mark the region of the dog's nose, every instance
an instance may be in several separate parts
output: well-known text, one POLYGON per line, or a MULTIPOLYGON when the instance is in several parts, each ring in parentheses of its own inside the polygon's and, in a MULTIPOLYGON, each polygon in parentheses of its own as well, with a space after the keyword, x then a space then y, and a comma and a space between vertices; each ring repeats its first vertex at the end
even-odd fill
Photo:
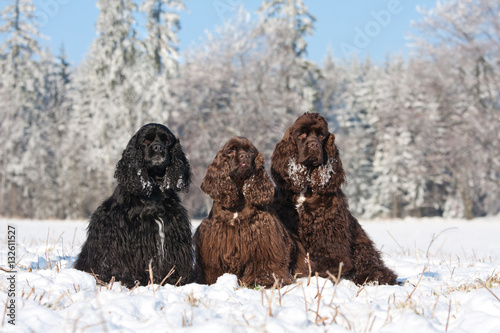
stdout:
POLYGON ((154 143, 151 147, 151 149, 155 152, 163 152, 165 149, 164 145, 160 143, 154 143))
POLYGON ((315 140, 314 141, 310 141, 307 145, 310 149, 315 150, 319 150, 320 146, 319 142, 315 140))

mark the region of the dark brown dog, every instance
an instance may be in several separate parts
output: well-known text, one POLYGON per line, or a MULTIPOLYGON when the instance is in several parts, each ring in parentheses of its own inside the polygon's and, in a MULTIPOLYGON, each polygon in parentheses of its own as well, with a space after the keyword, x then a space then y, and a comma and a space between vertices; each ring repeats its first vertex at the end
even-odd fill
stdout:
POLYGON ((201 283, 214 284, 217 278, 225 273, 235 274, 243 285, 250 286, 255 285, 272 286, 276 279, 283 284, 289 284, 293 282, 292 273, 295 268, 290 266, 290 262, 296 262, 296 248, 287 231, 273 212, 269 211, 268 206, 273 199, 274 193, 273 185, 264 168, 264 158, 247 138, 237 137, 231 139, 224 145, 208 168, 200 188, 213 199, 213 206, 208 218, 204 219, 194 234, 197 280, 201 283))
POLYGON ((335 142, 335 136, 329 132, 326 120, 318 114, 305 113, 286 132, 281 141, 277 144, 271 160, 271 173, 277 187, 275 207, 282 222, 297 238, 310 256, 313 271, 317 271, 320 276, 327 277, 327 270, 336 277, 341 262, 343 264, 342 276, 360 284, 371 281, 377 281, 381 284, 396 284, 397 275, 384 265, 379 253, 372 242, 353 215, 349 211, 347 199, 340 188, 345 181, 345 175, 335 142))

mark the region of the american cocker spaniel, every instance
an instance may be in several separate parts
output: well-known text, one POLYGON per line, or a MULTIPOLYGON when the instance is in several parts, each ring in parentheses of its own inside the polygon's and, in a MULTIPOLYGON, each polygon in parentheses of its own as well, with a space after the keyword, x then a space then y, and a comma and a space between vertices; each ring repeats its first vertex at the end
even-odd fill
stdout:
POLYGON ((74 268, 94 274, 100 280, 106 283, 114 278, 129 287, 139 284, 145 285, 151 282, 158 284, 162 282, 172 284, 189 282, 192 276, 193 255, 192 248, 191 225, 186 211, 182 205, 176 192, 188 189, 191 177, 190 166, 185 156, 179 141, 166 126, 158 124, 149 124, 142 127, 130 140, 116 168, 115 176, 118 184, 112 195, 91 215, 87 232, 87 238, 75 263, 74 268), (170 273, 169 278, 164 279, 170 273))
POLYGON ((236 137, 229 140, 217 154, 213 162, 209 166, 200 188, 213 199, 212 210, 197 229, 194 236, 196 264, 196 274, 200 283, 214 284, 218 277, 226 273, 235 274, 243 285, 250 286, 257 285, 272 286, 276 280, 283 285, 292 283, 292 275, 295 269, 291 263, 299 251, 286 230, 269 207, 274 195, 274 187, 264 168, 265 159, 248 139, 241 137, 236 137))
POLYGON ((373 243, 348 208, 348 201, 340 187, 345 181, 345 175, 336 145, 334 134, 329 132, 325 118, 316 113, 306 113, 297 119, 293 125, 287 129, 281 141, 277 143, 271 159, 271 175, 277 187, 274 207, 283 223, 298 239, 309 255, 313 271, 318 272, 320 276, 328 277, 327 271, 337 277, 340 263, 342 263, 342 276, 359 284, 376 280, 381 284, 396 284, 397 277, 394 272, 385 266, 373 243))

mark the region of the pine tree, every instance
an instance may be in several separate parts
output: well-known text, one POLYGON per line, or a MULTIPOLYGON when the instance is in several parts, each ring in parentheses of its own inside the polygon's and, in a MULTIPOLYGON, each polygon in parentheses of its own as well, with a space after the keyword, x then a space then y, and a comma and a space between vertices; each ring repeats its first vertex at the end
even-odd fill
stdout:
POLYGON ((435 150, 436 159, 441 162, 439 167, 445 169, 447 173, 452 175, 447 182, 449 198, 445 215, 457 215, 457 203, 461 202, 461 215, 469 219, 478 215, 499 213, 500 209, 497 203, 500 198, 500 161, 498 154, 490 153, 500 150, 500 143, 498 139, 498 130, 500 126, 498 107, 500 100, 500 61, 500 19, 498 15, 500 4, 494 0, 470 0, 460 1, 452 0, 438 3, 432 11, 421 10, 423 17, 415 24, 421 33, 416 38, 416 44, 420 53, 430 59, 435 73, 442 79, 446 93, 442 93, 443 100, 447 100, 448 104, 441 103, 439 117, 435 122, 438 127, 445 130, 436 133, 446 134, 435 137, 440 144, 435 150), (452 127, 446 126, 446 122, 453 123, 452 127))
POLYGON ((303 0, 271 0, 263 2, 259 10, 262 22, 261 25, 268 35, 276 32, 278 28, 283 34, 279 47, 292 50, 297 57, 305 56, 307 52, 307 44, 304 37, 312 34, 314 27, 315 18, 312 14, 308 12, 303 0))
POLYGON ((88 57, 79 67, 75 73, 73 86, 69 97, 73 102, 67 136, 63 149, 65 153, 64 164, 68 177, 72 177, 79 187, 73 190, 75 202, 71 203, 71 208, 86 214, 92 211, 102 198, 102 193, 111 193, 114 186, 113 172, 115 165, 129 138, 137 129, 137 120, 139 116, 137 111, 134 75, 140 54, 140 42, 136 33, 134 16, 137 7, 132 0, 98 0, 97 5, 100 10, 96 25, 97 37, 91 45, 88 57), (87 193, 89 178, 94 183, 90 185, 94 190, 87 193))
POLYGON ((140 9, 146 16, 146 25, 147 35, 143 42, 144 53, 141 61, 138 65, 137 75, 134 81, 138 83, 135 89, 137 93, 137 99, 141 112, 141 116, 138 120, 139 124, 149 121, 165 122, 169 119, 170 113, 168 106, 176 103, 172 100, 171 84, 170 80, 178 76, 178 52, 177 47, 178 41, 177 34, 180 28, 180 23, 179 12, 185 8, 181 0, 147 0, 142 3, 140 9))
POLYGON ((273 0, 271 1, 264 1, 259 9, 260 20, 258 29, 266 40, 265 46, 266 56, 274 58, 276 66, 269 69, 275 73, 277 80, 276 91, 282 101, 289 101, 284 105, 285 109, 284 119, 295 116, 305 111, 316 111, 319 96, 318 89, 320 74, 317 66, 304 58, 307 52, 307 44, 305 38, 313 33, 315 17, 308 12, 303 0, 273 0))
POLYGON ((14 0, 2 10, 1 16, 4 23, 0 28, 0 33, 5 41, 0 47, 0 88, 2 99, 0 128, 2 137, 10 138, 2 145, 0 153, 1 166, 0 195, 0 208, 4 214, 25 214, 33 217, 33 209, 31 200, 33 196, 33 186, 36 186, 41 171, 36 169, 36 157, 30 154, 44 154, 42 144, 44 139, 41 131, 44 125, 44 119, 46 115, 41 112, 41 98, 44 93, 42 69, 40 63, 42 55, 37 39, 41 36, 33 22, 37 22, 34 14, 35 8, 31 0, 14 0))

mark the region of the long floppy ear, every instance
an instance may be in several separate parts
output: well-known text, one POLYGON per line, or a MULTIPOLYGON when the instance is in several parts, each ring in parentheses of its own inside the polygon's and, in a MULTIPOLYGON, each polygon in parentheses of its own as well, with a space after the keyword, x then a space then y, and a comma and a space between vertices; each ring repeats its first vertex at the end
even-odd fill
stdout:
POLYGON ((160 187, 163 191, 167 189, 172 189, 175 191, 187 191, 191 183, 191 179, 192 175, 190 165, 182 149, 179 139, 176 139, 176 143, 170 148, 171 160, 171 164, 167 168, 165 175, 162 182, 161 181, 160 187))
POLYGON ((255 170, 251 177, 246 180, 243 187, 243 194, 245 198, 253 204, 257 206, 263 206, 269 204, 272 200, 274 196, 274 187, 270 179, 265 170, 264 163, 265 165, 265 159, 262 153, 258 153, 254 160, 255 170))
POLYGON ((314 170, 311 175, 311 183, 314 192, 321 194, 331 193, 337 191, 345 181, 345 174, 339 155, 339 151, 335 144, 335 137, 333 133, 329 133, 329 135, 323 146, 323 157, 324 161, 323 164, 314 170))
POLYGON ((151 179, 144 165, 143 155, 141 151, 137 146, 139 131, 130 139, 128 144, 116 166, 116 170, 114 176, 120 186, 124 187, 126 191, 134 195, 141 196, 151 196, 154 187, 155 181, 151 179))
POLYGON ((201 185, 202 191, 209 195, 212 199, 222 205, 223 207, 230 208, 236 205, 238 197, 238 191, 236 185, 230 176, 230 168, 228 160, 224 153, 223 154, 223 147, 217 154, 212 163, 208 167, 204 178, 201 185))
POLYGON ((290 134, 290 129, 289 127, 281 141, 277 143, 271 159, 271 175, 275 183, 279 188, 292 191, 292 192, 299 193, 303 191, 308 185, 308 175, 307 170, 305 167, 298 163, 298 149, 294 139, 290 134))

